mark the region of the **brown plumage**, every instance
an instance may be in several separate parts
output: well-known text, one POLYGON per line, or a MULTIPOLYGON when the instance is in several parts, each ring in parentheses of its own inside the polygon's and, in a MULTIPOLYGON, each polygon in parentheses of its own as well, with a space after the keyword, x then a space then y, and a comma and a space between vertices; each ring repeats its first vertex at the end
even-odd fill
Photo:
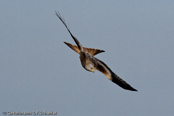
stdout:
MULTIPOLYGON (((90 48, 83 47, 84 51, 88 52, 89 53, 93 56, 94 56, 100 53, 104 52, 106 51, 98 49, 90 48)), ((65 42, 64 43, 72 49, 79 54, 80 52, 79 48, 75 45, 65 42)))
POLYGON ((104 52, 104 50, 102 50, 91 48, 82 47, 82 46, 78 40, 74 37, 69 29, 66 24, 64 20, 60 15, 60 14, 56 12, 57 17, 60 19, 65 26, 68 31, 73 39, 77 45, 78 46, 74 45, 70 44, 71 43, 64 42, 68 47, 69 45, 69 47, 80 55, 81 65, 82 63, 83 69, 84 67, 87 71, 94 72, 95 69, 101 72, 102 73, 110 80, 114 83, 127 90, 136 91, 138 91, 132 87, 126 82, 114 73, 105 63, 98 59, 94 57, 95 55, 99 53, 104 52))

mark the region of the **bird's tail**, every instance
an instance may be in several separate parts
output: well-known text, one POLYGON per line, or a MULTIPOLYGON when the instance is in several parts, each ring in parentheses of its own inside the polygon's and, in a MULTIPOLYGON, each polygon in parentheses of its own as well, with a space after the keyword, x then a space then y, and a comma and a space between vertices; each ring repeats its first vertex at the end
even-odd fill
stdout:
MULTIPOLYGON (((106 51, 103 50, 91 48, 89 48, 83 47, 83 50, 89 53, 93 56, 106 51)), ((79 48, 75 45, 69 44, 71 43, 63 42, 73 50, 78 53, 80 53, 80 52, 79 48)))

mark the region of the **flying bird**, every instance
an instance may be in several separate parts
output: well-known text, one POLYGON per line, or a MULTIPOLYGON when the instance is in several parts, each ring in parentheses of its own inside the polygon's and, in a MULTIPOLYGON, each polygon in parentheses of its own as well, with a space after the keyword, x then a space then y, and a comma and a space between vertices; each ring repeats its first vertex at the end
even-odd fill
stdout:
POLYGON ((64 25, 75 42, 77 44, 75 45, 65 42, 64 43, 81 56, 79 56, 81 63, 82 67, 88 71, 93 72, 96 70, 97 70, 104 74, 109 80, 118 85, 124 89, 134 91, 138 91, 132 87, 126 82, 114 73, 104 62, 94 57, 95 55, 106 51, 103 50, 91 48, 83 47, 82 46, 75 36, 73 35, 67 25, 66 25, 65 21, 61 16, 59 12, 56 12, 56 15, 64 25))

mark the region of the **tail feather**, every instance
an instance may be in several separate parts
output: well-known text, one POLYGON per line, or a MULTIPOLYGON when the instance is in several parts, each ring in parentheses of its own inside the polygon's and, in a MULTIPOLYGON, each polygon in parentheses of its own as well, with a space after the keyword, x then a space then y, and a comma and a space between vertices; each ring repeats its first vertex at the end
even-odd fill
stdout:
MULTIPOLYGON (((89 53, 93 56, 106 51, 103 50, 91 48, 89 48, 83 47, 83 50, 89 53)), ((80 52, 79 48, 75 45, 69 44, 71 43, 63 42, 73 50, 78 53, 80 53, 80 52)))

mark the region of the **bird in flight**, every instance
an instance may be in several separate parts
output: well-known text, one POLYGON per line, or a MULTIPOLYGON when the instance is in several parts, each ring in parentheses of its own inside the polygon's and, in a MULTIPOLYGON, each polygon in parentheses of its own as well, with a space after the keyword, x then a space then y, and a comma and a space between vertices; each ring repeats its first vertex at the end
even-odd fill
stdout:
POLYGON ((91 48, 82 47, 82 46, 75 36, 72 34, 70 30, 66 24, 64 19, 61 16, 59 12, 56 12, 56 15, 64 25, 73 39, 75 41, 76 45, 72 45, 72 44, 65 42, 64 43, 81 56, 79 56, 81 63, 82 67, 88 71, 93 72, 96 70, 97 70, 104 74, 109 80, 118 85, 124 89, 132 91, 138 91, 132 87, 126 82, 114 73, 104 62, 94 57, 95 55, 106 51, 102 50, 91 48))

